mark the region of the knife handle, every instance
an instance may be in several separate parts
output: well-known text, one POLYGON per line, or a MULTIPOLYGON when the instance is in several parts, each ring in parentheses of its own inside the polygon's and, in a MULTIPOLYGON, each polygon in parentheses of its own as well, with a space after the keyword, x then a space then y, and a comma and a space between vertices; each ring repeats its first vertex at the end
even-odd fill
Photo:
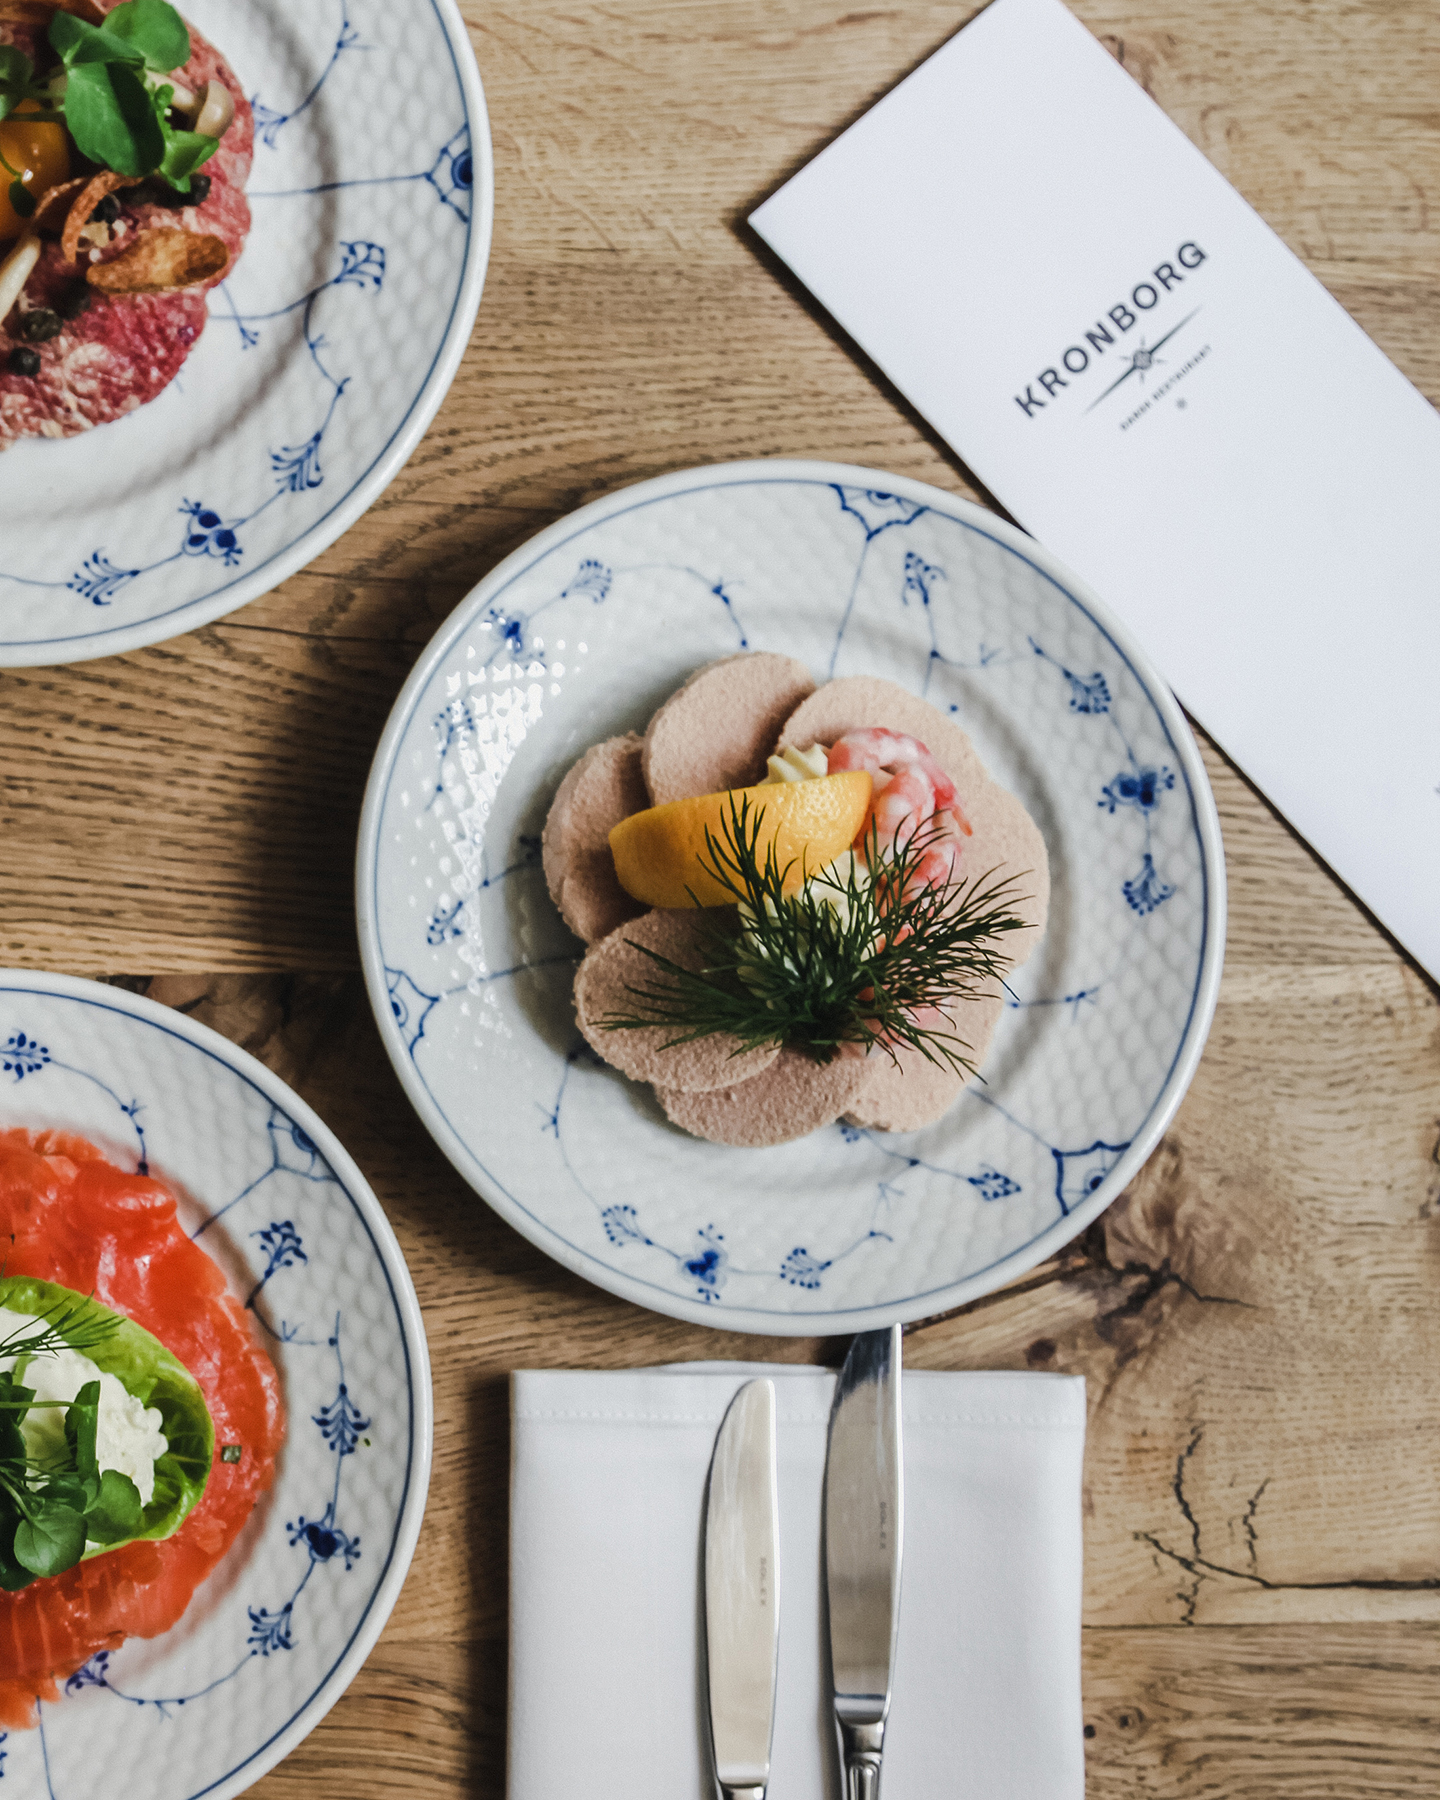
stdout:
POLYGON ((849 1723, 838 1720, 844 1784, 844 1800, 878 1800, 885 1725, 883 1720, 871 1723, 849 1723))

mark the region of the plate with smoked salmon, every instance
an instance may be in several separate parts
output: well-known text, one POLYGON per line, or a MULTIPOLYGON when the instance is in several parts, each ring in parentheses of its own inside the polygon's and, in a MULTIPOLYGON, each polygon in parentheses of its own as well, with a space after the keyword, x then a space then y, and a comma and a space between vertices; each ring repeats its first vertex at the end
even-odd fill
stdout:
POLYGON ((373 1193, 325 1125, 268 1070, 217 1034, 166 1008, 113 988, 67 978, 0 973, 0 1519, 0 1753, 7 1790, 28 1800, 66 1800, 93 1792, 97 1765, 108 1781, 153 1800, 240 1794, 313 1728, 357 1672, 395 1602, 417 1539, 430 1468, 432 1400, 423 1325, 402 1256, 373 1193))
POLYGON ((1030 539, 967 501, 895 475, 839 464, 771 461, 685 471, 608 495, 553 525, 487 575, 436 636, 398 699, 373 766, 358 845, 357 906, 366 979, 391 1058, 423 1121, 480 1195, 560 1262, 641 1305, 737 1330, 804 1334, 853 1330, 943 1311, 1011 1280, 1076 1234, 1124 1187, 1157 1142, 1197 1065, 1215 1002, 1224 938, 1224 868, 1213 799, 1189 728, 1173 697, 1103 603, 1030 539))

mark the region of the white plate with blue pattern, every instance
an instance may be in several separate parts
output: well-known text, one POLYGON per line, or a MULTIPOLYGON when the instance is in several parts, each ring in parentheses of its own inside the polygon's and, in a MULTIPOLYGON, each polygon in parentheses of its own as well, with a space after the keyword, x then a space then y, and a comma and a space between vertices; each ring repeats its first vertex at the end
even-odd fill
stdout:
POLYGON ((318 1117, 278 1078, 223 1037, 167 1008, 100 984, 50 974, 0 972, 0 1125, 79 1131, 121 1166, 146 1170, 176 1193, 182 1221, 224 1268, 282 1376, 288 1422, 274 1487, 172 1631, 92 1658, 41 1711, 38 1729, 0 1733, 0 1775, 6 1800, 83 1800, 103 1788, 152 1800, 224 1800, 245 1790, 313 1729, 357 1673, 397 1599, 418 1537, 430 1472, 432 1429, 430 1370, 419 1306, 393 1231, 359 1170, 318 1117))
POLYGON ((481 82, 455 0, 184 0, 184 14, 228 59, 255 106, 257 146, 248 184, 254 226, 234 274, 209 295, 209 326, 177 378, 154 402, 124 419, 65 441, 22 440, 5 454, 0 496, 0 667, 65 663, 136 649, 203 626, 268 591, 316 557, 375 501, 415 448, 454 378, 471 332, 483 285, 494 208, 491 145, 481 82))
POLYGON ((1130 1179, 1159 1139, 1196 1067, 1214 1008, 1224 943, 1224 870, 1215 806, 1193 738, 1173 696, 1104 604, 1030 539, 978 507, 921 483, 846 465, 775 460, 677 473, 615 493, 554 524, 488 574, 435 637, 396 703, 371 775, 361 829, 357 897, 364 970, 388 1050, 419 1115, 467 1181, 512 1224, 566 1266, 642 1306, 739 1331, 806 1334, 856 1330, 948 1310, 1012 1280, 1082 1230, 1130 1179), (983 1073, 939 1124, 904 1136, 834 1126, 776 1149, 730 1149, 693 1139, 666 1121, 651 1092, 598 1061, 578 1036, 570 997, 578 948, 548 898, 537 847, 548 805, 564 772, 591 743, 635 727, 698 665, 742 649, 780 651, 805 661, 817 679, 858 673, 888 677, 958 718, 997 780, 1020 796, 1046 836, 1053 882, 1046 939, 1016 978, 983 1073))

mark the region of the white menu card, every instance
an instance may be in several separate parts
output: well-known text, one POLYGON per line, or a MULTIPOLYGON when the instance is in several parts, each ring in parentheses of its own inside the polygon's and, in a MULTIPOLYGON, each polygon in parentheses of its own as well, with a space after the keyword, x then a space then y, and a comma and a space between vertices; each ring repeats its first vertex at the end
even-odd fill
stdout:
POLYGON ((1440 977, 1440 417, 1227 182, 1059 0, 997 0, 755 212, 750 222, 1015 517, 1089 582, 1135 631, 1185 705, 1405 946, 1440 977))

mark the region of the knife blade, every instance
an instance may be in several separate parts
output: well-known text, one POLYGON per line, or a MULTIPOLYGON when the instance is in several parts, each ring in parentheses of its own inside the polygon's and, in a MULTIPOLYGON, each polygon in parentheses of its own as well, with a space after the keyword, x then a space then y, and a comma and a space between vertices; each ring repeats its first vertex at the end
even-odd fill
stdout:
POLYGON ((734 1396, 717 1436, 710 1473, 705 1526, 705 1614, 709 1711, 715 1776, 721 1800, 763 1800, 769 1779, 779 1635, 779 1538, 774 1385, 768 1378, 750 1381, 734 1396))
POLYGON ((824 1488, 824 1532, 834 1708, 840 1741, 845 1800, 877 1800, 899 1612, 903 1538, 903 1479, 900 1393, 901 1327, 856 1335, 839 1377, 831 1413, 824 1488))

